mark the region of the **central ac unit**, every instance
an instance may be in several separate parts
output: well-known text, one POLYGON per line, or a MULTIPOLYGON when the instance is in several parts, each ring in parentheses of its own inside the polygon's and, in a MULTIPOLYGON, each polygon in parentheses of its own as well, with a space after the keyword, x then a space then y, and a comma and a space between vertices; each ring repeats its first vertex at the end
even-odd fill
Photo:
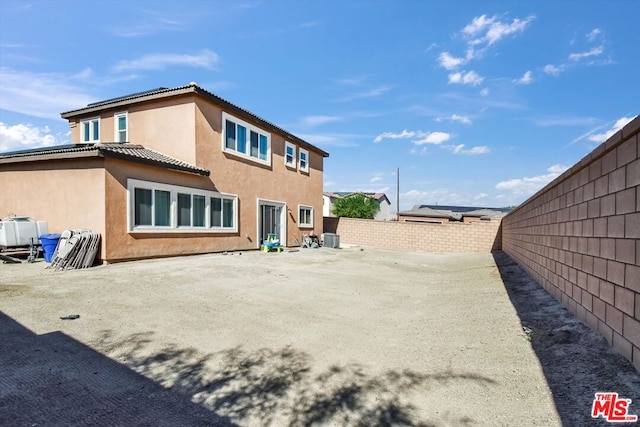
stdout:
POLYGON ((332 233, 324 233, 324 235, 323 246, 333 248, 339 248, 340 246, 339 235, 332 233))

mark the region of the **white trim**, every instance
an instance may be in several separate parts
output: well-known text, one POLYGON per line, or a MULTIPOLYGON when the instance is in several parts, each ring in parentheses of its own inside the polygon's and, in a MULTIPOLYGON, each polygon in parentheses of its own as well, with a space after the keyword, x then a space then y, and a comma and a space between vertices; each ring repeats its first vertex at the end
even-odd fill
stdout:
POLYGON ((298 164, 300 171, 309 173, 309 152, 303 148, 299 148, 298 164), (304 153, 306 158, 304 168, 302 165, 302 154, 304 153))
MULTIPOLYGON (((223 111, 222 113, 221 130, 221 148, 223 152, 244 158, 259 163, 271 166, 271 134, 268 132, 223 111), (241 125, 246 129, 245 142, 246 143, 244 152, 226 147, 226 125, 227 119, 235 123, 237 129, 237 125, 241 125), (267 145, 266 159, 261 159, 259 156, 260 154, 258 150, 258 157, 251 156, 251 144, 250 137, 251 131, 266 137, 267 145)), ((236 144, 237 142, 237 130, 236 131, 236 144)))
POLYGON ((312 206, 304 205, 298 205, 298 224, 299 228, 313 228, 314 226, 314 209, 312 206), (300 213, 301 209, 306 209, 310 210, 310 216, 311 222, 309 223, 302 223, 300 213))
POLYGON ((128 133, 129 126, 128 111, 124 111, 120 112, 114 114, 114 142, 118 142, 120 143, 125 142, 129 142, 129 131, 128 133), (120 142, 120 132, 118 124, 118 118, 124 116, 126 124, 125 133, 125 140, 120 142))
MULTIPOLYGON (((238 229, 238 220, 239 216, 238 207, 238 195, 213 191, 156 182, 133 179, 129 178, 127 181, 127 229, 129 233, 237 233, 238 229), (170 216, 171 226, 149 226, 143 225, 139 226, 135 226, 134 197, 134 188, 153 190, 169 191, 171 194, 170 216), (177 226, 178 216, 177 194, 179 193, 192 195, 192 208, 193 206, 193 195, 205 196, 205 226, 177 226), (229 200, 233 200, 233 227, 211 227, 211 198, 220 198, 229 200)), ((193 223, 193 211, 192 213, 191 223, 193 223)))
POLYGON ((100 116, 85 119, 80 122, 80 137, 79 139, 81 143, 100 143, 100 116), (89 124, 89 139, 87 140, 84 139, 85 135, 84 128, 87 123, 89 124), (94 130, 94 126, 97 121, 98 133, 98 138, 93 140, 94 130))
POLYGON ((287 222, 288 208, 285 202, 259 198, 257 198, 256 209, 256 246, 259 250, 260 246, 260 240, 261 236, 259 234, 261 230, 261 205, 270 205, 280 207, 282 208, 281 216, 280 220, 281 236, 279 236, 280 241, 282 246, 287 247, 287 222))
POLYGON ((297 158, 296 145, 288 141, 285 141, 284 160, 285 165, 295 170, 297 162, 296 161, 297 158), (292 155, 291 162, 287 162, 287 157, 288 155, 287 150, 289 147, 293 149, 292 155))

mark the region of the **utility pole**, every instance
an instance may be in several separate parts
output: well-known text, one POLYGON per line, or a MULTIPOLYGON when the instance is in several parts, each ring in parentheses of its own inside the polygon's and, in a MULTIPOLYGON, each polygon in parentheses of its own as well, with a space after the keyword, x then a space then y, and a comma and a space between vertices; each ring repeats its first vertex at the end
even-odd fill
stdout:
POLYGON ((400 194, 399 167, 397 167, 397 171, 396 175, 397 181, 397 187, 396 192, 397 190, 396 199, 396 220, 400 219, 399 218, 398 214, 400 209, 400 194))

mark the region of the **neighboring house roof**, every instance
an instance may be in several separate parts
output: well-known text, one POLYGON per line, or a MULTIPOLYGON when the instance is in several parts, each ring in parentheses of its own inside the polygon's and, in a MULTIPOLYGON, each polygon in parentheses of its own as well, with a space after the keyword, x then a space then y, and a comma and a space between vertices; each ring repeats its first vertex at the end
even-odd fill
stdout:
POLYGON ((438 210, 447 210, 461 213, 465 213, 478 210, 485 210, 496 211, 504 213, 510 212, 513 208, 506 207, 502 208, 484 207, 479 207, 475 206, 471 207, 467 206, 458 206, 436 205, 415 205, 411 210, 415 209, 425 207, 438 210))
POLYGON ((173 96, 188 94, 197 94, 224 108, 251 120, 258 122, 262 127, 281 134, 287 139, 297 143, 320 154, 324 157, 328 157, 329 153, 311 144, 266 120, 202 88, 195 83, 191 83, 188 85, 171 88, 163 87, 110 99, 89 104, 86 107, 61 113, 61 118, 68 119, 83 115, 87 115, 104 110, 106 107, 111 108, 121 107, 136 103, 173 96))
POLYGON ((124 143, 88 143, 86 144, 75 144, 32 149, 5 153, 0 153, 0 164, 48 160, 90 157, 109 157, 171 169, 205 176, 209 176, 209 171, 136 144, 124 143))
POLYGON ((399 216, 433 217, 436 218, 449 218, 455 220, 460 220, 464 217, 495 218, 500 218, 507 214, 512 208, 483 208, 475 207, 453 206, 427 205, 415 205, 411 210, 399 212, 399 216))
POLYGON ((335 199, 343 198, 351 195, 358 194, 362 194, 366 196, 374 198, 376 201, 380 202, 385 199, 389 204, 390 202, 388 198, 385 193, 360 192, 324 192, 323 195, 335 199))

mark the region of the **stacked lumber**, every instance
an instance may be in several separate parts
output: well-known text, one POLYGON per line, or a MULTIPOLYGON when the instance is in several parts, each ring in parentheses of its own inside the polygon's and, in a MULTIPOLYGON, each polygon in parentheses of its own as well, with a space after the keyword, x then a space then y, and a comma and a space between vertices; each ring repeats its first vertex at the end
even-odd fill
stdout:
POLYGON ((86 229, 81 229, 77 230, 67 230, 62 233, 51 263, 47 268, 53 269, 54 271, 59 270, 76 269, 87 268, 92 266, 99 247, 100 234, 86 229))

